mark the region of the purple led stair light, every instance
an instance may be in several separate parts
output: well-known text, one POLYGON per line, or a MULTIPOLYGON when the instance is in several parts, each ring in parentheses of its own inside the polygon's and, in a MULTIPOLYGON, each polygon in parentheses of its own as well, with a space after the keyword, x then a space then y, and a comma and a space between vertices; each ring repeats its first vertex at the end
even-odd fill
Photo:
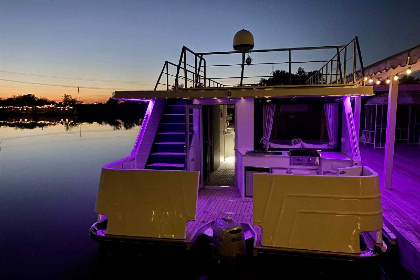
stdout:
POLYGON ((148 106, 143 119, 140 130, 137 137, 133 148, 131 152, 131 157, 134 158, 136 157, 142 141, 150 118, 151 113, 152 113, 155 102, 155 100, 144 100, 149 102, 148 106))

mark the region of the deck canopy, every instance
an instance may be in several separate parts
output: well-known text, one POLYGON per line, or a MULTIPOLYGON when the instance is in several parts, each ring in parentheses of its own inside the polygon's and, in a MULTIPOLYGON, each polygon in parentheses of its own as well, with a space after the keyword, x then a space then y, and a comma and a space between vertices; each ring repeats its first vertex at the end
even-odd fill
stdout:
MULTIPOLYGON (((398 94, 397 104, 400 105, 420 105, 420 92, 403 91, 398 94)), ((388 94, 385 93, 378 96, 373 97, 367 101, 365 105, 387 105, 388 103, 388 94)))
POLYGON ((399 75, 404 72, 409 67, 413 73, 420 70, 420 44, 414 47, 401 52, 386 58, 371 65, 365 67, 364 72, 365 71, 364 75, 369 78, 382 80, 392 76, 399 75))
MULTIPOLYGON (((418 104, 410 102, 416 102, 417 98, 412 95, 410 98, 406 93, 402 93, 402 98, 399 98, 399 84, 398 79, 400 76, 420 71, 420 44, 414 47, 393 55, 364 68, 364 74, 359 71, 356 75, 359 79, 358 84, 379 84, 386 80, 388 87, 388 98, 382 97, 374 101, 366 105, 382 105, 387 104, 386 128, 385 153, 384 180, 385 189, 392 189, 392 173, 393 167, 394 145, 396 137, 397 105, 402 104, 409 105, 418 104), (375 104, 373 102, 383 102, 375 104)), ((376 125, 374 129, 364 129, 369 133, 376 135, 376 125)), ((410 122, 410 111, 409 113, 409 124, 410 122)), ((411 85, 403 85, 406 86, 413 86, 411 85)), ((376 139, 373 140, 375 144, 376 139)))
POLYGON ((336 96, 373 96, 373 86, 358 86, 337 84, 323 84, 321 85, 295 85, 281 86, 225 87, 217 87, 197 88, 183 89, 172 91, 115 91, 113 97, 116 99, 161 99, 186 98, 190 99, 211 98, 274 98, 313 97, 336 96))

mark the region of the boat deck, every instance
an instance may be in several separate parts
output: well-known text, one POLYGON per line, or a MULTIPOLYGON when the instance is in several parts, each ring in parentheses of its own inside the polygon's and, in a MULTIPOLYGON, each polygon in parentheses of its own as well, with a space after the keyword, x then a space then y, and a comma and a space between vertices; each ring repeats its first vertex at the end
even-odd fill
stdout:
POLYGON ((186 239, 191 241, 192 235, 195 231, 206 223, 228 216, 238 222, 252 224, 253 218, 253 200, 250 198, 241 198, 238 188, 233 187, 204 187, 199 190, 197 202, 196 219, 195 221, 189 221, 186 230, 186 239))
POLYGON ((420 275, 420 145, 395 144, 395 151, 393 173, 393 187, 390 191, 383 187, 384 153, 384 149, 375 149, 370 145, 360 145, 363 165, 369 166, 379 173, 380 177, 381 192, 384 220, 385 225, 397 236, 397 241, 401 262, 404 266, 417 275, 420 275))

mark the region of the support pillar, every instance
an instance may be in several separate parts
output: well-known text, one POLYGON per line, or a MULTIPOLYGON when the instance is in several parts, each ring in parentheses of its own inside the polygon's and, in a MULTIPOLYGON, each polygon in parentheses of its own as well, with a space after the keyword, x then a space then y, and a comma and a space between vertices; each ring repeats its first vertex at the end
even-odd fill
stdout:
POLYGON ((386 138, 385 149, 384 172, 384 184, 386 189, 392 189, 392 176, 394 153, 395 136, 396 122, 397 104, 398 96, 398 86, 399 82, 392 79, 389 85, 388 104, 387 119, 386 138))

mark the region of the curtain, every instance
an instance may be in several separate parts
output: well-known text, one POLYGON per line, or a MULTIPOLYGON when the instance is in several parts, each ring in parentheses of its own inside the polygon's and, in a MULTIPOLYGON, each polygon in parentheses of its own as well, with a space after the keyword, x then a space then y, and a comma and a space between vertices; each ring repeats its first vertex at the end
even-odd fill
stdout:
POLYGON ((269 142, 271 135, 273 122, 276 105, 274 104, 264 104, 263 107, 263 137, 261 140, 266 150, 267 152, 269 147, 269 142))
POLYGON ((326 103, 324 106, 326 114, 327 124, 328 133, 329 139, 329 144, 330 148, 336 148, 337 146, 338 125, 338 104, 336 103, 326 103))

